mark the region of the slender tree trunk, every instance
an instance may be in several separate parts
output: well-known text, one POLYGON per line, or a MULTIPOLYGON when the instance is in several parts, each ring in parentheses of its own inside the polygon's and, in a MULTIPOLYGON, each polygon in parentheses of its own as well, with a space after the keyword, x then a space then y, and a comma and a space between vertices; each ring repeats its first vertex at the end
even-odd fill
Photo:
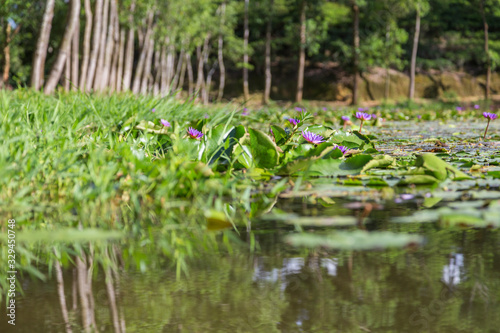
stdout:
POLYGON ((190 97, 193 96, 193 92, 194 80, 193 70, 191 61, 191 57, 190 53, 187 53, 186 56, 187 69, 188 79, 188 93, 190 97))
POLYGON ((300 46, 299 63, 298 74, 297 87, 296 102, 300 103, 302 101, 303 93, 304 74, 305 66, 305 59, 306 37, 306 5, 305 0, 302 0, 301 6, 300 23, 300 46))
POLYGON ((243 60, 243 88, 244 98, 246 102, 249 98, 249 94, 248 73, 248 69, 249 57, 248 53, 249 31, 249 16, 248 18, 249 12, 249 0, 245 0, 244 13, 244 42, 243 47, 244 51, 243 60))
POLYGON ((266 33, 265 52, 265 86, 263 98, 263 103, 268 104, 270 100, 271 87, 272 83, 271 60, 271 48, 272 26, 273 4, 273 0, 269 0, 269 11, 267 21, 266 33))
POLYGON ((117 19, 116 0, 110 0, 109 19, 106 42, 104 50, 106 51, 103 57, 102 74, 100 85, 100 89, 103 90, 110 87, 112 83, 110 81, 111 71, 112 65, 113 51, 115 48, 115 19, 117 19))
MULTIPOLYGON (((71 68, 72 68, 71 64, 72 52, 71 52, 72 47, 71 43, 68 49, 68 52, 64 66, 64 74, 61 79, 65 92, 70 90, 71 76, 71 68)), ((73 42, 73 37, 72 40, 73 42)))
MULTIPOLYGON (((162 97, 166 96, 169 89, 170 89, 169 85, 168 72, 168 65, 167 46, 163 45, 161 49, 159 64, 161 75, 159 79, 159 91, 162 97)), ((168 43, 168 37, 166 42, 168 43)))
POLYGON ((147 30, 145 35, 145 39, 139 58, 136 68, 133 83, 132 90, 134 94, 139 93, 141 86, 141 80, 143 75, 146 59, 148 54, 147 53, 149 49, 149 44, 150 36, 152 32, 152 26, 153 14, 151 11, 148 15, 148 23, 147 30))
POLYGON ((80 74, 80 78, 79 87, 82 92, 86 90, 85 84, 86 86, 86 81, 88 73, 87 74, 89 63, 90 47, 90 43, 92 28, 92 21, 93 19, 90 0, 84 0, 85 15, 86 19, 85 24, 85 28, 83 46, 84 52, 83 50, 83 55, 80 74))
POLYGON ((4 82, 5 86, 8 86, 8 82, 10 70, 10 50, 11 34, 12 28, 9 22, 7 21, 6 27, 5 32, 6 30, 6 40, 4 50, 4 69, 3 73, 2 82, 4 82))
POLYGON ((54 13, 55 0, 47 0, 41 28, 33 61, 31 83, 32 88, 36 90, 40 89, 43 83, 44 75, 44 67, 50 35, 54 13))
POLYGON ((78 20, 79 15, 80 11, 80 0, 71 0, 71 7, 70 18, 68 21, 68 25, 63 38, 56 61, 54 64, 49 77, 46 84, 45 89, 45 94, 51 94, 54 90, 61 75, 66 59, 72 39, 78 20))
POLYGON ((186 69, 187 64, 185 55, 183 49, 181 49, 181 52, 179 56, 178 66, 177 67, 176 74, 173 81, 172 86, 172 91, 174 91, 178 90, 182 91, 184 84, 186 69))
POLYGON ((221 16, 220 23, 219 33, 218 46, 218 58, 220 78, 219 81, 219 87, 217 101, 220 102, 223 96, 225 83, 225 67, 223 55, 223 31, 225 19, 226 2, 225 1, 221 4, 220 11, 220 18, 221 16))
POLYGON ((123 74, 122 91, 126 91, 130 89, 131 85, 134 57, 134 35, 133 18, 132 14, 135 10, 135 1, 133 1, 130 8, 129 22, 130 28, 129 26, 128 32, 125 59, 123 74))
POLYGON ((118 92, 122 91, 123 83, 124 58, 125 46, 125 42, 126 34, 125 29, 122 28, 120 32, 120 43, 119 48, 118 65, 116 83, 116 91, 118 92))
POLYGON ((484 33, 484 47, 486 58, 486 75, 485 94, 485 98, 487 101, 490 97, 491 74, 491 60, 489 52, 489 43, 488 28, 489 30, 488 24, 486 20, 485 9, 485 5, 484 0, 480 0, 480 9, 482 17, 484 33))
POLYGON ((78 89, 79 81, 79 56, 80 26, 80 15, 78 15, 77 20, 75 31, 73 35, 72 46, 72 54, 71 65, 72 63, 71 72, 71 89, 75 91, 78 89))
MULTIPOLYGON (((100 41, 102 26, 102 14, 103 0, 96 0, 95 9, 95 18, 93 35, 92 44, 92 50, 90 56, 89 63, 89 67, 87 75, 85 91, 89 91, 92 89, 96 71, 97 65, 97 60, 100 48, 100 41)), ((84 73, 81 74, 84 75, 84 73)))
POLYGON ((94 90, 98 91, 103 89, 104 78, 107 78, 105 72, 105 60, 108 53, 107 40, 108 24, 109 14, 110 0, 104 0, 104 5, 102 17, 102 29, 100 37, 100 49, 97 62, 97 70, 94 82, 94 90))
POLYGON ((116 5, 115 10, 114 20, 115 24, 114 31, 114 48, 111 65, 110 78, 110 83, 109 85, 112 92, 117 90, 117 81, 118 63, 118 59, 120 55, 120 35, 119 20, 118 13, 117 9, 118 5, 116 5))
POLYGON ((412 54, 411 58, 410 79, 409 93, 408 97, 410 101, 414 98, 415 86, 415 80, 416 62, 418 46, 419 42, 420 26, 420 9, 418 8, 417 7, 416 14, 415 32, 414 36, 412 54))
MULTIPOLYGON (((162 68, 161 63, 161 58, 163 48, 164 50, 164 45, 161 50, 158 49, 154 51, 154 76, 153 91, 153 95, 156 96, 160 93, 160 81, 165 74, 165 72, 162 68)), ((163 56, 165 56, 164 53, 163 56)))
POLYGON ((203 62, 203 55, 202 51, 201 46, 197 46, 196 50, 198 63, 197 72, 197 80, 195 90, 195 95, 200 96, 201 91, 201 87, 204 81, 203 62))
POLYGON ((209 71, 207 74, 207 78, 204 91, 203 101, 205 105, 208 105, 209 103, 209 99, 211 84, 213 75, 215 72, 216 68, 215 64, 209 71))
POLYGON ((146 44, 144 45, 148 44, 147 54, 146 59, 141 87, 141 94, 145 94, 149 93, 148 88, 151 78, 151 70, 153 58, 154 48, 154 41, 152 37, 149 37, 148 41, 144 43, 146 44))
POLYGON ((359 47, 360 43, 359 34, 359 8, 355 0, 354 0, 352 5, 354 19, 353 20, 353 76, 353 90, 352 105, 358 105, 358 92, 359 70, 359 47))

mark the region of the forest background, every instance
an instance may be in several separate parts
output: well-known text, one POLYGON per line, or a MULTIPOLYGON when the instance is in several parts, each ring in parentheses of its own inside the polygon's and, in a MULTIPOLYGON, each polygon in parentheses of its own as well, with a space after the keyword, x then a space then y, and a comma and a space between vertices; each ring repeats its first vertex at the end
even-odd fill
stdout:
POLYGON ((130 91, 134 94, 192 96, 201 102, 207 103, 238 98, 268 103, 272 100, 302 101, 302 99, 345 102, 355 104, 361 101, 390 99, 482 97, 489 99, 500 91, 500 77, 495 72, 500 62, 500 0, 494 0, 261 0, 45 0, 4 0, 0 8, 0 62, 1 66, 0 87, 9 89, 28 86, 49 94, 57 89, 101 92, 108 93, 130 91))

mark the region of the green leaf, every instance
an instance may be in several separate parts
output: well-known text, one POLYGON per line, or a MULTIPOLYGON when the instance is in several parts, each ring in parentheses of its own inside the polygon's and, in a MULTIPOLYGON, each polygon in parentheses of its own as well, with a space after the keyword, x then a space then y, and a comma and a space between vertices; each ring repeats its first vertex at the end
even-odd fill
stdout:
POLYGON ((363 173, 370 169, 375 168, 386 168, 390 166, 395 165, 395 159, 392 157, 388 155, 379 155, 381 156, 376 156, 364 166, 361 172, 362 173, 363 173))
POLYGON ((418 155, 415 164, 416 167, 421 167, 425 169, 425 174, 432 176, 441 181, 450 178, 456 180, 472 179, 471 177, 452 166, 433 154, 427 153, 426 154, 418 155))
POLYGON ((428 175, 414 175, 412 176, 408 176, 400 180, 397 184, 399 186, 403 186, 413 184, 418 185, 433 184, 439 182, 439 180, 432 176, 428 175))
POLYGON ((279 145, 284 143, 288 137, 287 133, 286 132, 282 127, 275 125, 271 125, 272 133, 273 133, 276 144, 279 145))
POLYGON ((309 171, 314 175, 327 176, 352 175, 360 174, 362 170, 367 163, 373 159, 373 157, 369 155, 360 154, 349 158, 345 160, 333 159, 322 159, 316 160, 314 164, 310 167, 309 171))
POLYGON ((388 232, 389 231, 371 232, 358 230, 356 231, 339 231, 325 235, 321 235, 306 233, 291 235, 285 238, 287 242, 295 246, 314 248, 319 247, 324 247, 342 250, 366 250, 390 248, 399 248, 414 244, 420 244, 423 240, 422 236, 408 234, 388 232))
POLYGON ((250 140, 250 147, 252 155, 257 167, 264 168, 271 168, 275 167, 278 163, 279 159, 279 154, 277 148, 275 144, 268 135, 259 130, 255 129, 249 128, 250 140))

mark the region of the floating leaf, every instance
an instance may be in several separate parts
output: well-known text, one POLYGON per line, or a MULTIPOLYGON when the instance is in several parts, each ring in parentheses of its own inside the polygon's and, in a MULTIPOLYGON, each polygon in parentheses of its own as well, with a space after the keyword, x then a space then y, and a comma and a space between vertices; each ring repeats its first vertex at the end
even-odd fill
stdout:
POLYGON ((366 250, 390 248, 399 248, 414 244, 419 244, 423 242, 423 238, 418 235, 388 232, 389 231, 371 232, 357 230, 355 231, 339 231, 323 235, 304 233, 291 235, 285 238, 287 242, 295 246, 314 248, 319 247, 324 247, 342 250, 366 250))
POLYGON ((432 176, 441 181, 450 178, 456 180, 471 179, 471 177, 452 166, 441 159, 435 155, 427 153, 427 154, 418 155, 416 159, 415 166, 420 167, 424 169, 426 174, 432 176))
POLYGON ((125 236, 121 231, 113 231, 94 228, 89 228, 81 230, 74 228, 62 228, 53 231, 45 230, 34 230, 19 232, 16 238, 19 242, 62 242, 72 242, 70 243, 109 240, 121 238, 125 236))

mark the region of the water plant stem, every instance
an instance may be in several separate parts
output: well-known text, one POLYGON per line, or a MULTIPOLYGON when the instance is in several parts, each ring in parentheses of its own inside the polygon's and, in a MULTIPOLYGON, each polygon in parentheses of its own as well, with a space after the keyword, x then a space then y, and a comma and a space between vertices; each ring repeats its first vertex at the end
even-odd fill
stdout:
POLYGON ((486 136, 489 126, 491 120, 489 118, 488 121, 484 134, 483 138, 485 141, 486 137, 486 136))
POLYGON ((361 133, 363 124, 363 119, 359 120, 361 121, 360 128, 359 132, 361 133))

